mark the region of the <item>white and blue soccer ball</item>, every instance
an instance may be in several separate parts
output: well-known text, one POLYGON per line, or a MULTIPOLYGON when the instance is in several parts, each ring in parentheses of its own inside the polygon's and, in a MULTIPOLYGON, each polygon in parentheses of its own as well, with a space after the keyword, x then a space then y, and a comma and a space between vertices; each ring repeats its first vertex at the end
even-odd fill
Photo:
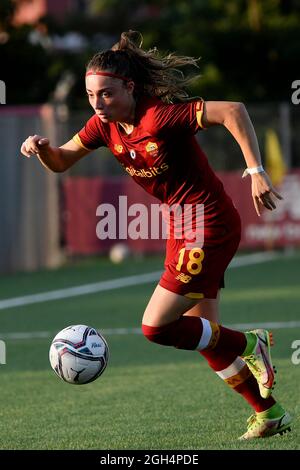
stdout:
POLYGON ((52 368, 61 379, 71 384, 77 385, 90 383, 98 378, 104 371, 107 365, 109 355, 109 351, 107 343, 104 337, 94 328, 84 325, 71 325, 60 331, 54 338, 51 344, 49 355, 50 363, 52 368))

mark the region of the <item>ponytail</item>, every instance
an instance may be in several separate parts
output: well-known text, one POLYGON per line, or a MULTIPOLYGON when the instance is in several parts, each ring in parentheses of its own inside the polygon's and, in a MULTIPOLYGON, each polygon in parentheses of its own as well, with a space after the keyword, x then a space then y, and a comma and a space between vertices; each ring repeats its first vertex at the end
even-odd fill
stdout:
POLYGON ((173 53, 163 56, 154 48, 147 51, 142 49, 143 38, 140 32, 134 31, 130 31, 122 33, 119 41, 110 49, 96 54, 90 61, 87 66, 87 72, 107 71, 117 75, 125 77, 135 82, 135 93, 138 95, 144 94, 150 96, 155 96, 167 103, 187 101, 189 98, 187 88, 198 76, 184 75, 181 68, 187 66, 192 66, 198 68, 198 59, 187 56, 180 56, 173 53))

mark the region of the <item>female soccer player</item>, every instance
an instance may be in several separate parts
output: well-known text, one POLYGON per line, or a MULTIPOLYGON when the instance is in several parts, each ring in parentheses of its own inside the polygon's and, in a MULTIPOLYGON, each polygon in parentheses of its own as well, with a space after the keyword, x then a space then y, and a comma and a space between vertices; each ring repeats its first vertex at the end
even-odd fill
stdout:
POLYGON ((271 396, 274 379, 274 373, 270 355, 271 335, 267 330, 256 330, 244 333, 225 328, 219 324, 219 292, 223 284, 224 273, 239 244, 241 227, 239 215, 220 181, 209 166, 207 159, 194 137, 197 131, 219 124, 228 129, 241 148, 247 167, 245 173, 251 175, 253 203, 259 216, 261 205, 270 210, 275 209, 274 197, 281 199, 262 166, 256 134, 244 105, 236 102, 218 102, 189 99, 185 90, 189 80, 179 72, 181 66, 198 64, 195 59, 171 54, 162 58, 155 49, 145 52, 137 42, 140 33, 130 31, 121 35, 120 41, 109 50, 96 54, 88 64, 85 79, 89 101, 95 113, 71 140, 58 148, 51 146, 47 138, 37 135, 28 137, 22 145, 21 152, 26 156, 36 155, 44 166, 55 172, 62 172, 93 150, 101 146, 107 146, 135 181, 147 191, 172 208, 170 219, 170 236, 168 240, 164 272, 150 300, 143 316, 142 329, 145 336, 151 341, 176 348, 199 351, 222 380, 245 398, 255 411, 249 419, 247 432, 239 439, 248 439, 270 436, 290 430, 291 417, 271 396), (187 217, 178 209, 191 208, 187 217), (183 219, 188 221, 178 237, 183 219))

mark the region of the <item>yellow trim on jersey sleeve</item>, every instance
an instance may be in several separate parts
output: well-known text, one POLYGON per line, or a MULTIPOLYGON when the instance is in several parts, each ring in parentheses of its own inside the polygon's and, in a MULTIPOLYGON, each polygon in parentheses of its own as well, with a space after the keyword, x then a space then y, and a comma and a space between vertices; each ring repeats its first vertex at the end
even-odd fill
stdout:
POLYGON ((204 294, 202 293, 195 293, 191 292, 189 293, 184 295, 185 297, 193 299, 200 299, 204 298, 204 294))
POLYGON ((90 151, 92 150, 84 146, 78 134, 77 132, 77 134, 73 136, 72 140, 78 145, 86 150, 90 151))
POLYGON ((204 101, 202 100, 200 101, 198 101, 196 105, 196 116, 197 122, 200 128, 202 129, 206 129, 204 126, 202 121, 203 117, 204 105, 204 101))

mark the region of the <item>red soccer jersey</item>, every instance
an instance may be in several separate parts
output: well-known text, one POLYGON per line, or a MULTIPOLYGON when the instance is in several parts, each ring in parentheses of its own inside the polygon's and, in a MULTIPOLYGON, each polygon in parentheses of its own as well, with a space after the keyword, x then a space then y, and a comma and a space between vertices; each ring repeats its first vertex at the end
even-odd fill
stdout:
POLYGON ((232 206, 232 202, 225 192, 222 184, 209 165, 207 158, 197 142, 194 135, 202 127, 201 122, 203 102, 199 101, 169 105, 156 98, 148 97, 141 97, 137 103, 134 130, 129 136, 117 123, 102 123, 99 117, 95 115, 89 119, 84 127, 73 138, 76 143, 92 151, 101 146, 107 146, 131 177, 149 193, 170 206, 174 204, 204 204, 205 224, 214 223, 216 218, 232 206))

